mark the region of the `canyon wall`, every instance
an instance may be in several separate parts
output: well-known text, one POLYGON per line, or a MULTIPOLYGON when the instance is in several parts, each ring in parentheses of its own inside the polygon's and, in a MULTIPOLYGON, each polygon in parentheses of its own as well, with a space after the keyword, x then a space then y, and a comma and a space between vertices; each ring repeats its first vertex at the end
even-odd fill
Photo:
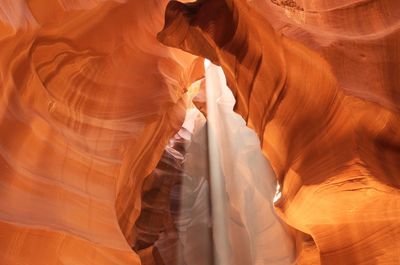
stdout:
POLYGON ((167 8, 164 29, 157 37, 163 43, 209 59, 223 68, 228 84, 236 99, 235 109, 258 135, 265 155, 270 161, 278 180, 280 198, 275 203, 275 208, 282 219, 291 227, 296 237, 297 264, 398 264, 400 260, 399 176, 400 172, 400 133, 398 74, 399 56, 399 31, 400 5, 394 1, 377 0, 365 1, 335 0, 329 1, 200 0, 192 3, 170 2, 167 8))
MULTIPOLYGON (((188 87, 203 75, 202 61, 197 56, 207 58, 222 68, 236 101, 234 108, 261 141, 242 142, 244 149, 259 143, 270 164, 276 177, 277 191, 273 206, 281 220, 265 227, 274 215, 269 202, 275 181, 261 178, 246 165, 234 173, 229 165, 224 168, 228 182, 232 257, 239 263, 269 264, 274 253, 284 263, 290 263, 293 250, 297 264, 400 264, 400 185, 399 46, 400 4, 392 0, 211 0, 186 1, 148 0, 2 0, 0 4, 0 264, 11 265, 30 264, 103 265, 180 263, 182 259, 189 264, 210 262, 207 243, 196 240, 211 231, 207 213, 207 188, 205 166, 197 157, 205 158, 205 139, 198 141, 182 126, 189 103, 188 87), (272 243, 269 229, 276 226, 277 238, 272 243), (283 238, 294 237, 295 247, 283 238), (233 183, 247 189, 235 191, 233 183), (182 148, 189 140, 193 149, 182 148), (188 156, 185 167, 182 158, 188 156)), ((227 162, 244 161, 253 153, 235 149, 222 133, 219 149, 233 152, 227 162)), ((199 94, 193 99, 202 112, 207 115, 204 81, 199 94)), ((242 121, 232 118, 220 123, 222 127, 245 130, 242 121)))
POLYGON ((139 215, 142 184, 158 162, 168 141, 180 128, 183 122, 186 106, 184 94, 187 88, 202 72, 196 66, 195 57, 175 49, 165 47, 155 39, 156 33, 162 28, 164 12, 167 1, 47 0, 5 0, 0 2, 0 244, 0 263, 5 265, 36 264, 106 265, 140 264, 139 256, 130 248, 136 240, 134 225, 139 215))

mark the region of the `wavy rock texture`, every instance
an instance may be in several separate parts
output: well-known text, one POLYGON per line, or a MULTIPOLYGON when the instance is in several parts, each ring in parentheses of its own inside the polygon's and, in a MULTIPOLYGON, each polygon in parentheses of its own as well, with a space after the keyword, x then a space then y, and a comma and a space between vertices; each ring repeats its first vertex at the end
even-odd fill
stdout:
POLYGON ((397 73, 399 65, 399 22, 400 7, 396 1, 383 0, 359 1, 341 0, 321 1, 204 0, 185 4, 175 1, 170 2, 167 9, 165 27, 158 37, 163 43, 209 59, 223 68, 229 85, 237 101, 234 109, 245 118, 248 124, 259 136, 264 153, 269 159, 278 179, 281 197, 275 204, 276 209, 284 221, 292 227, 297 239, 297 264, 398 264, 400 260, 400 205, 399 195, 400 156, 399 77, 397 73))
MULTIPOLYGON (((274 212, 272 205, 276 183, 273 172, 262 153, 257 135, 246 126, 244 120, 237 114, 233 112, 234 98, 228 87, 224 86, 225 81, 219 80, 223 74, 221 69, 213 65, 206 69, 207 89, 215 90, 215 97, 207 97, 207 107, 215 106, 209 116, 216 115, 215 134, 220 155, 220 164, 224 183, 221 187, 223 210, 212 216, 210 206, 209 181, 211 181, 211 191, 216 191, 215 182, 209 179, 208 152, 207 127, 213 126, 211 117, 206 123, 203 115, 195 108, 189 109, 181 130, 171 139, 154 171, 145 180, 142 191, 141 213, 135 225, 136 241, 134 248, 139 254, 143 265, 204 265, 221 264, 223 253, 229 257, 225 264, 234 265, 253 264, 262 265, 282 265, 293 264, 294 245, 293 240, 274 212), (224 227, 227 231, 226 243, 227 249, 223 249, 218 243, 218 226, 214 224, 225 214, 224 227)), ((215 207, 217 199, 214 195, 211 206, 215 207)))
POLYGON ((0 263, 5 265, 44 264, 98 265, 103 264, 140 264, 139 257, 130 249, 136 238, 133 228, 141 207, 140 197, 143 180, 155 167, 169 139, 181 126, 185 112, 185 90, 201 74, 193 56, 161 45, 155 37, 162 26, 166 1, 53 0, 5 0, 0 2, 0 218, 0 263))

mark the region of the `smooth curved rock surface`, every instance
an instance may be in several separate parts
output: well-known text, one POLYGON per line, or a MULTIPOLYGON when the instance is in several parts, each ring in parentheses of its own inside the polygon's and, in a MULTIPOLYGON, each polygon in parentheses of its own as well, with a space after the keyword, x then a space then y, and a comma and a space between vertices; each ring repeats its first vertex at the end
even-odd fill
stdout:
POLYGON ((155 167, 170 137, 180 129, 186 109, 185 91, 189 85, 201 75, 201 68, 196 67, 194 56, 161 45, 154 36, 162 27, 166 1, 51 0, 6 0, 0 2, 0 209, 0 263, 6 265, 36 264, 105 265, 140 264, 139 258, 130 246, 136 240, 132 229, 141 208, 140 196, 143 181, 155 167))
POLYGON ((324 1, 205 0, 185 4, 172 0, 167 7, 165 26, 158 36, 159 40, 166 44, 209 59, 223 68, 229 85, 237 101, 234 109, 244 117, 248 124, 259 136, 264 153, 270 161, 278 179, 280 198, 275 204, 277 211, 284 221, 293 228, 297 238, 298 264, 398 264, 400 260, 400 210, 399 190, 400 182, 400 153, 399 148, 400 138, 399 93, 398 84, 400 76, 396 74, 400 59, 398 51, 400 6, 397 2, 381 0, 361 1, 340 0, 324 1))
MULTIPOLYGON (((195 158, 204 154, 204 141, 196 142, 189 154, 186 178, 190 185, 153 185, 151 173, 158 164, 168 142, 182 127, 191 96, 186 92, 192 83, 202 77, 202 61, 195 56, 205 57, 222 67, 236 100, 235 108, 257 135, 264 153, 269 160, 277 178, 275 209, 296 239, 296 264, 385 264, 400 264, 400 184, 399 47, 400 4, 393 0, 212 0, 185 1, 149 0, 1 0, 0 5, 0 264, 11 265, 69 264, 74 265, 173 264, 206 264, 208 257, 202 251, 207 242, 191 240, 211 229, 204 204, 208 186, 202 175, 205 167, 195 158), (161 187, 163 207, 168 208, 167 194, 172 195, 170 212, 162 213, 169 218, 147 223, 146 210, 155 209, 150 196, 142 203, 141 194, 161 187), (157 41, 156 34, 162 27, 166 9, 165 29, 157 36, 164 44, 185 50, 194 55, 164 46, 157 41), (175 246, 184 251, 181 256, 173 256, 175 246)), ((236 182, 247 189, 236 192, 228 184, 230 243, 236 251, 233 256, 237 263, 268 264, 270 251, 276 247, 283 263, 289 262, 292 248, 283 249, 271 243, 265 223, 253 223, 260 216, 269 216, 273 212, 264 207, 258 217, 242 202, 249 202, 248 194, 254 194, 252 207, 267 206, 269 196, 259 190, 264 179, 257 180, 243 167, 245 178, 229 178, 230 184, 236 182)), ((203 81, 194 103, 207 115, 203 81)), ((279 225, 279 235, 284 234, 279 225)))

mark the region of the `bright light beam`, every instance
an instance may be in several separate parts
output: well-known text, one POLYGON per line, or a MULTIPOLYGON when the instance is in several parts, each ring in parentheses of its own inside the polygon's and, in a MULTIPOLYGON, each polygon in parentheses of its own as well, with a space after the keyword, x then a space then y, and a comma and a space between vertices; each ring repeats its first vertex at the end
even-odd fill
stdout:
POLYGON ((204 63, 206 80, 207 114, 208 145, 209 155, 210 181, 212 208, 213 232, 214 244, 215 242, 214 258, 215 264, 222 265, 230 265, 229 259, 230 255, 230 251, 228 234, 226 198, 226 190, 221 166, 216 133, 218 126, 217 109, 216 102, 219 95, 216 95, 216 91, 221 91, 220 87, 214 87, 224 85, 223 81, 218 73, 218 67, 210 63, 210 61, 206 59, 204 63))

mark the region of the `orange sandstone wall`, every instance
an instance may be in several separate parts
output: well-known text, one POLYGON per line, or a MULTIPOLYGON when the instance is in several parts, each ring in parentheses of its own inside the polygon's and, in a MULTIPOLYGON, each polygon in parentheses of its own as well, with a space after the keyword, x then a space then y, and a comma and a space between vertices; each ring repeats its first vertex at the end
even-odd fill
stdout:
POLYGON ((229 85, 237 101, 235 110, 245 118, 248 124, 259 136, 263 150, 275 171, 281 188, 282 196, 275 204, 276 211, 286 223, 292 227, 297 239, 297 264, 398 264, 400 260, 400 192, 400 154, 399 77, 397 73, 399 62, 399 25, 400 5, 395 1, 376 0, 368 1, 333 0, 329 1, 284 1, 205 0, 185 4, 175 1, 169 3, 166 13, 165 27, 158 37, 163 43, 209 59, 223 68, 229 85))
POLYGON ((6 265, 37 264, 106 265, 140 264, 139 257, 130 249, 136 237, 132 229, 141 208, 140 197, 143 180, 155 167, 168 140, 181 127, 185 111, 184 92, 199 72, 192 68, 194 56, 163 46, 154 38, 162 26, 166 1, 48 0, 5 0, 0 2, 0 263, 6 265))

